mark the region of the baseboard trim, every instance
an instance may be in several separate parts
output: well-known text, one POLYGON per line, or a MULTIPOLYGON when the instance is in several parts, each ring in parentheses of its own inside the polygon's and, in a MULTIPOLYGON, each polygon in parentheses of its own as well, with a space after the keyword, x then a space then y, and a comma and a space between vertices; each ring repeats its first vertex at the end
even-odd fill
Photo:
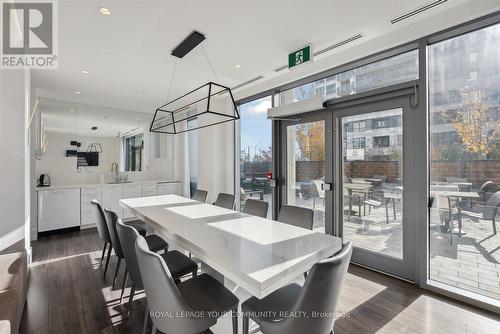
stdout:
POLYGON ((6 234, 7 235, 0 236, 0 251, 5 250, 5 249, 22 240, 25 236, 25 226, 23 225, 16 229, 6 234))

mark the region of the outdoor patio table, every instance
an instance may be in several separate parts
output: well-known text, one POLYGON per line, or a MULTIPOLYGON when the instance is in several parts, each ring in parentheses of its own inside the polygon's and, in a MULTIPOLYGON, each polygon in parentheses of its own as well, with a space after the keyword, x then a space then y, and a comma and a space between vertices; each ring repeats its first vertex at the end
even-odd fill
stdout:
MULTIPOLYGON (((366 198, 366 194, 369 192, 372 187, 372 184, 368 182, 357 182, 353 179, 353 183, 344 183, 343 186, 347 189, 349 198, 349 215, 352 211, 352 200, 353 192, 356 193, 362 194, 363 198, 366 198)), ((361 215, 361 211, 357 214, 361 215)))
POLYGON ((383 191, 384 199, 386 199, 385 205, 386 213, 386 222, 389 223, 388 212, 388 205, 391 200, 392 200, 393 206, 393 212, 394 220, 396 220, 396 212, 395 201, 398 200, 402 200, 402 188, 400 187, 396 187, 391 191, 383 191))
POLYGON ((455 200, 457 204, 458 222, 458 227, 456 230, 455 228, 451 230, 451 233, 456 234, 460 236, 467 234, 462 228, 462 203, 463 199, 476 199, 481 198, 477 192, 472 192, 450 191, 431 191, 431 196, 439 196, 439 195, 443 196, 448 197, 449 201, 455 200))
POLYGON ((361 192, 368 192, 372 186, 372 184, 367 182, 366 183, 362 183, 354 182, 352 183, 344 183, 344 186, 345 188, 361 192))
POLYGON ((367 182, 369 182, 374 185, 380 185, 383 181, 383 179, 375 178, 366 178, 368 179, 363 179, 367 182))

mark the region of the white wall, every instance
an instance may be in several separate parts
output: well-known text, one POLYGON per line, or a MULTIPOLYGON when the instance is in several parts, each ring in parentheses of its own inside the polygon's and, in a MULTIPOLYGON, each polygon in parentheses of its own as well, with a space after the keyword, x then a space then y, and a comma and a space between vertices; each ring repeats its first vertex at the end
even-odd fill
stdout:
POLYGON ((109 173, 112 162, 118 162, 120 153, 120 142, 118 138, 100 138, 76 136, 63 134, 47 133, 48 144, 47 149, 41 160, 38 160, 36 164, 36 173, 37 177, 43 173, 49 173, 53 185, 99 183, 101 174, 109 173), (77 157, 66 157, 66 150, 73 150, 77 147, 72 147, 69 142, 73 140, 77 140, 82 143, 81 148, 86 149, 92 143, 101 143, 104 152, 99 154, 99 167, 89 167, 77 169, 77 157))
MULTIPOLYGON (((47 173, 51 176, 52 185, 62 185, 99 183, 102 174, 107 182, 111 176, 111 166, 113 162, 119 162, 121 146, 122 142, 120 138, 76 137, 72 135, 50 133, 47 135, 48 141, 47 149, 42 159, 36 161, 36 173, 37 177, 43 173, 47 173), (66 150, 76 148, 70 146, 70 140, 77 140, 82 143, 81 148, 85 149, 92 143, 100 143, 104 152, 99 154, 99 166, 95 167, 88 167, 77 169, 77 157, 66 157, 66 150)), ((139 172, 128 172, 129 176, 129 180, 137 181, 144 180, 158 180, 171 179, 175 178, 172 157, 158 158, 149 158, 150 152, 148 142, 145 137, 145 147, 144 152, 145 166, 146 170, 139 172)))
MULTIPOLYGON (((198 188, 209 191, 207 202, 211 203, 215 201, 218 194, 222 192, 234 194, 234 173, 235 169, 234 154, 234 131, 235 121, 228 122, 205 128, 198 130, 198 188)), ((234 108, 227 99, 214 100, 211 101, 212 106, 211 110, 217 111, 222 110, 219 108, 234 108)))
POLYGON ((25 225, 29 219, 29 210, 25 211, 25 118, 26 108, 25 101, 26 79, 24 71, 16 70, 0 70, 0 143, 0 197, 0 251, 14 243, 23 239, 25 235, 25 225))

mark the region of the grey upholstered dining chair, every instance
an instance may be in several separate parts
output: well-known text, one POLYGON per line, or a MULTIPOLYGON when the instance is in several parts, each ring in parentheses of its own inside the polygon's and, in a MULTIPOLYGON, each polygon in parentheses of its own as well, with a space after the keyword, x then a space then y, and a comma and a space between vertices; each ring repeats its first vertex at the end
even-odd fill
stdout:
POLYGON ((200 202, 205 202, 208 194, 208 192, 204 190, 196 189, 192 197, 192 199, 200 202))
MULTIPOLYGON (((128 274, 124 280, 120 300, 120 304, 123 297, 125 283, 128 278, 131 282, 131 290, 129 300, 129 305, 131 306, 134 297, 135 291, 143 289, 143 283, 141 278, 136 256, 135 243, 139 233, 133 228, 118 221, 116 227, 119 239, 122 246, 128 274)), ((191 273, 194 277, 197 275, 198 265, 186 256, 177 250, 174 250, 163 253, 160 255, 165 261, 175 281, 180 281, 181 277, 191 273)))
MULTIPOLYGON (((97 199, 95 199, 90 202, 98 208, 99 214, 97 223, 97 227, 100 238, 104 243, 104 245, 100 263, 102 263, 107 245, 109 245, 103 277, 105 278, 111 254, 112 248, 112 243, 110 235, 107 224, 107 216, 102 206, 97 199)), ((142 235, 146 235, 146 230, 143 224, 139 223, 136 221, 131 221, 128 225, 132 226, 137 229, 138 232, 142 235)))
POLYGON ((237 312, 239 299, 219 282, 207 274, 200 275, 176 285, 169 269, 162 257, 148 250, 147 244, 144 238, 140 235, 136 241, 136 253, 140 271, 146 293, 147 302, 150 312, 162 314, 167 311, 172 314, 186 314, 190 316, 158 317, 152 317, 153 325, 152 334, 156 334, 158 329, 165 333, 185 334, 200 333, 205 331, 216 324, 218 318, 228 312, 232 312, 233 326, 233 334, 237 334, 238 327, 237 312))
MULTIPOLYGON (((118 216, 115 212, 105 208, 105 212, 108 216, 107 223, 109 233, 111 238, 112 244, 113 249, 118 259, 113 280, 112 286, 114 287, 116 283, 117 277, 118 272, 120 267, 121 261, 124 257, 123 247, 122 246, 119 239, 116 226, 119 220, 118 216)), ((163 239, 156 234, 145 236, 149 249, 155 252, 163 250, 166 252, 168 251, 168 243, 163 239)), ((125 268, 124 279, 127 274, 127 268, 125 268)))
POLYGON ((219 194, 215 203, 214 204, 214 205, 228 209, 231 209, 231 211, 234 207, 235 200, 235 196, 231 194, 223 193, 219 193, 219 194))
POLYGON ((496 223, 496 216, 500 206, 500 191, 497 192, 490 196, 488 200, 481 207, 481 211, 480 213, 461 210, 461 216, 467 216, 474 219, 491 220, 493 233, 495 235, 497 234, 496 223))
POLYGON ((249 319, 255 320, 263 334, 301 334, 305 333, 324 334, 333 333, 334 316, 312 317, 312 313, 333 315, 336 309, 343 281, 348 268, 352 252, 352 245, 349 241, 344 246, 341 252, 335 256, 315 264, 312 268, 308 277, 305 282, 303 287, 294 283, 279 289, 262 299, 252 297, 242 303, 243 321, 243 334, 249 334, 249 319), (303 316, 287 317, 286 314, 303 314, 303 316))
POLYGON ((261 217, 266 219, 267 215, 269 203, 264 201, 253 199, 247 199, 244 205, 242 212, 245 213, 256 216, 261 217))
POLYGON ((286 205, 282 205, 277 221, 291 225, 307 229, 312 230, 313 227, 314 211, 310 209, 296 206, 286 205))
MULTIPOLYGON (((286 205, 282 205, 280 212, 278 216, 278 221, 284 223, 295 226, 311 230, 313 229, 314 217, 314 211, 310 209, 296 206, 286 205)), ((304 278, 307 278, 307 272, 304 272, 304 278)))

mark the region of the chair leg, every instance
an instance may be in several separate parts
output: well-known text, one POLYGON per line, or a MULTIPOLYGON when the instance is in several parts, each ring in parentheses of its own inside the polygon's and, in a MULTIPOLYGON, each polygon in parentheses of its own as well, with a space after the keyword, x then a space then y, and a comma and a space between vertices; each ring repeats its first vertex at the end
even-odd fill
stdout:
POLYGON ((109 245, 107 257, 105 267, 103 278, 105 279, 108 267, 110 260, 112 248, 111 242, 109 245))
POLYGON ((122 301, 125 289, 126 283, 128 279, 128 274, 127 267, 125 267, 124 275, 123 278, 121 294, 120 299, 120 303, 121 305, 122 301))
POLYGON ((105 255, 105 253, 108 242, 104 242, 104 244, 101 257, 100 262, 101 266, 105 255))
POLYGON ((232 320, 233 334, 238 334, 238 309, 237 307, 233 310, 232 311, 232 320))
POLYGON ((245 312, 243 312, 243 317, 242 322, 243 320, 242 329, 242 334, 249 334, 249 319, 248 315, 245 314, 245 312))
POLYGON ((129 305, 130 309, 132 307, 132 303, 135 292, 135 284, 133 283, 131 287, 130 295, 129 300, 129 305))
POLYGON ((143 328, 143 332, 141 333, 146 334, 146 331, 149 320, 149 311, 148 307, 146 307, 144 321, 143 328))
POLYGON ((121 262, 121 258, 118 258, 117 264, 116 267, 114 276, 112 286, 114 288, 116 283, 117 277, 118 272, 120 267, 121 262))
MULTIPOLYGON (((493 232, 495 236, 497 233, 495 218, 495 217, 494 215, 492 219, 492 222, 493 232)), ((496 213, 495 214, 496 216, 496 213)))
POLYGON ((389 199, 388 199, 385 204, 386 221, 387 224, 389 224, 389 218, 388 209, 389 199))

